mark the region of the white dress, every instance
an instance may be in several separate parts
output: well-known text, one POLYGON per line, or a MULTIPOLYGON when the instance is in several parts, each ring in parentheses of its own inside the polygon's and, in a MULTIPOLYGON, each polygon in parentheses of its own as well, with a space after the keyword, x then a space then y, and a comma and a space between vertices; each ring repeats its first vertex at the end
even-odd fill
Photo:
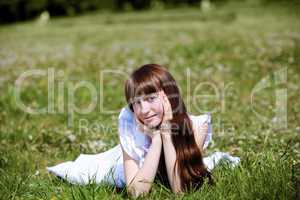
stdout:
MULTIPOLYGON (((139 131, 136 127, 136 122, 133 114, 128 107, 124 107, 121 111, 119 117, 118 131, 119 135, 120 144, 119 144, 107 151, 97 154, 82 154, 74 161, 67 161, 51 167, 47 167, 47 170, 57 176, 64 179, 70 183, 84 185, 91 183, 105 183, 112 184, 120 188, 124 187, 126 185, 123 165, 123 158, 121 145, 128 155, 137 161, 141 169, 146 155, 151 144, 151 138, 139 131)), ((232 166, 238 165, 240 158, 231 156, 227 153, 221 152, 216 152, 211 155, 202 159, 209 170, 212 170, 218 163, 223 158, 230 162, 232 166)), ((209 114, 199 115, 200 116, 189 115, 191 120, 200 126, 206 121, 208 124, 208 134, 205 140, 204 147, 206 149, 212 138, 211 116, 209 114)))

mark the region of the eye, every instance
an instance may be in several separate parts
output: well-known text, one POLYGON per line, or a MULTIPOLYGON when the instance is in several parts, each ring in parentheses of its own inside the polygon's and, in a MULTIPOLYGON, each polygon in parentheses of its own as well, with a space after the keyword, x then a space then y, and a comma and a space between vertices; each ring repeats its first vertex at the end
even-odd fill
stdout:
POLYGON ((135 99, 132 101, 132 105, 139 105, 140 104, 140 100, 139 99, 135 99))
POLYGON ((140 100, 135 100, 134 102, 133 100, 133 105, 140 105, 141 101, 140 103, 140 100))
POLYGON ((152 95, 154 96, 149 96, 147 99, 147 101, 152 102, 155 100, 156 100, 157 96, 152 95))

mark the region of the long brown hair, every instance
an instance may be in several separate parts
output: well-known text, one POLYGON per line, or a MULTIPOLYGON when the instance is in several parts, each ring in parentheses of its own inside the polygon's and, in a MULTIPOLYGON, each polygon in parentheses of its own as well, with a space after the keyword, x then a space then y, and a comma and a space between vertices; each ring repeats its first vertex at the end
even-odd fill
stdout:
MULTIPOLYGON (((210 172, 206 168, 203 162, 202 154, 195 141, 192 127, 192 123, 187 113, 186 108, 177 85, 171 74, 162 66, 155 64, 148 64, 142 66, 134 71, 125 83, 125 96, 131 110, 134 112, 131 103, 134 97, 145 94, 145 95, 157 92, 162 89, 168 97, 172 108, 173 118, 171 121, 172 133, 172 142, 176 151, 176 162, 173 170, 175 173, 176 165, 181 181, 181 188, 185 191, 192 188, 195 189, 200 188, 205 179, 208 178, 208 183, 213 185, 213 180, 210 172)), ((157 177, 170 189, 170 184, 168 180, 165 163, 164 154, 162 150, 157 177)))

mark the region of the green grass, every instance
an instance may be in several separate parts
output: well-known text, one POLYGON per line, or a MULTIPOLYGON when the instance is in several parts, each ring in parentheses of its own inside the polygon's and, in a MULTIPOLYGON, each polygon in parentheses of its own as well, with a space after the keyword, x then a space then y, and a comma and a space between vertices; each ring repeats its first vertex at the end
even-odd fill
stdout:
MULTIPOLYGON (((228 169, 226 165, 218 167, 213 173, 217 184, 213 187, 205 186, 200 190, 182 196, 176 195, 156 184, 147 198, 154 199, 291 199, 299 197, 300 107, 299 83, 300 75, 300 32, 299 15, 295 12, 296 8, 282 7, 263 8, 254 4, 250 7, 232 4, 202 14, 198 9, 184 9, 117 14, 107 13, 96 13, 79 17, 51 19, 47 25, 39 25, 34 21, 0 27, 0 195, 0 199, 115 199, 128 198, 125 191, 117 192, 114 187, 102 185, 74 186, 62 181, 47 173, 44 167, 68 160, 73 160, 81 153, 95 153, 105 151, 118 143, 117 128, 117 111, 125 105, 125 98, 123 92, 123 83, 127 75, 135 68, 146 63, 158 63, 166 65, 177 81, 190 113, 197 114, 211 110, 214 124, 213 142, 209 147, 205 155, 218 150, 229 152, 241 158, 241 165, 234 169, 228 169), (55 76, 55 88, 54 107, 56 112, 60 106, 64 112, 33 115, 22 111, 15 101, 15 82, 22 73, 32 69, 47 70, 53 68, 57 74, 62 70, 63 76, 55 76), (82 80, 87 81, 96 87, 98 96, 103 92, 103 100, 98 98, 96 108, 87 115, 75 113, 70 120, 71 111, 67 106, 68 84, 75 84, 82 80), (287 128, 279 127, 274 123, 275 107, 275 89, 287 89, 287 128), (270 87, 255 95, 255 103, 251 105, 251 94, 255 86, 265 77, 269 77, 270 87), (287 82, 278 86, 276 82, 276 72, 286 68, 287 82), (100 73, 105 70, 115 70, 124 74, 107 74, 103 80, 104 86, 99 83, 100 73), (79 119, 86 119, 90 125, 88 131, 82 132, 79 128, 79 119), (64 83, 64 94, 59 96, 57 83, 64 83), (107 146, 92 145, 93 141, 102 140, 107 146), (203 94, 213 95, 217 93, 222 96, 216 96, 212 99, 206 99, 203 94), (268 119, 264 121, 255 115, 253 109, 268 119), (115 110, 112 114, 103 113, 101 103, 106 110, 115 110), (93 130, 93 124, 103 125, 103 129, 93 130), (75 140, 71 139, 70 135, 75 135, 75 140), (68 127, 68 118, 72 125, 68 127), (196 89, 202 83, 203 87, 196 89), (185 74, 190 73, 190 78, 185 74)), ((43 107, 47 105, 47 76, 29 77, 22 86, 21 97, 24 103, 33 107, 43 107)), ((92 100, 86 89, 81 88, 75 94, 75 104, 85 108, 92 100)))

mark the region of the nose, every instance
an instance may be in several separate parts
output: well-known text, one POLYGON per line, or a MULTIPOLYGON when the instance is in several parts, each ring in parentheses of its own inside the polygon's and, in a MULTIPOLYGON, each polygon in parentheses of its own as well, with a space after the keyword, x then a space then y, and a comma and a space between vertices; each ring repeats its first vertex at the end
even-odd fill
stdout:
POLYGON ((148 114, 150 110, 150 106, 148 102, 143 100, 141 102, 141 114, 142 112, 143 116, 147 116, 147 114, 148 114))

